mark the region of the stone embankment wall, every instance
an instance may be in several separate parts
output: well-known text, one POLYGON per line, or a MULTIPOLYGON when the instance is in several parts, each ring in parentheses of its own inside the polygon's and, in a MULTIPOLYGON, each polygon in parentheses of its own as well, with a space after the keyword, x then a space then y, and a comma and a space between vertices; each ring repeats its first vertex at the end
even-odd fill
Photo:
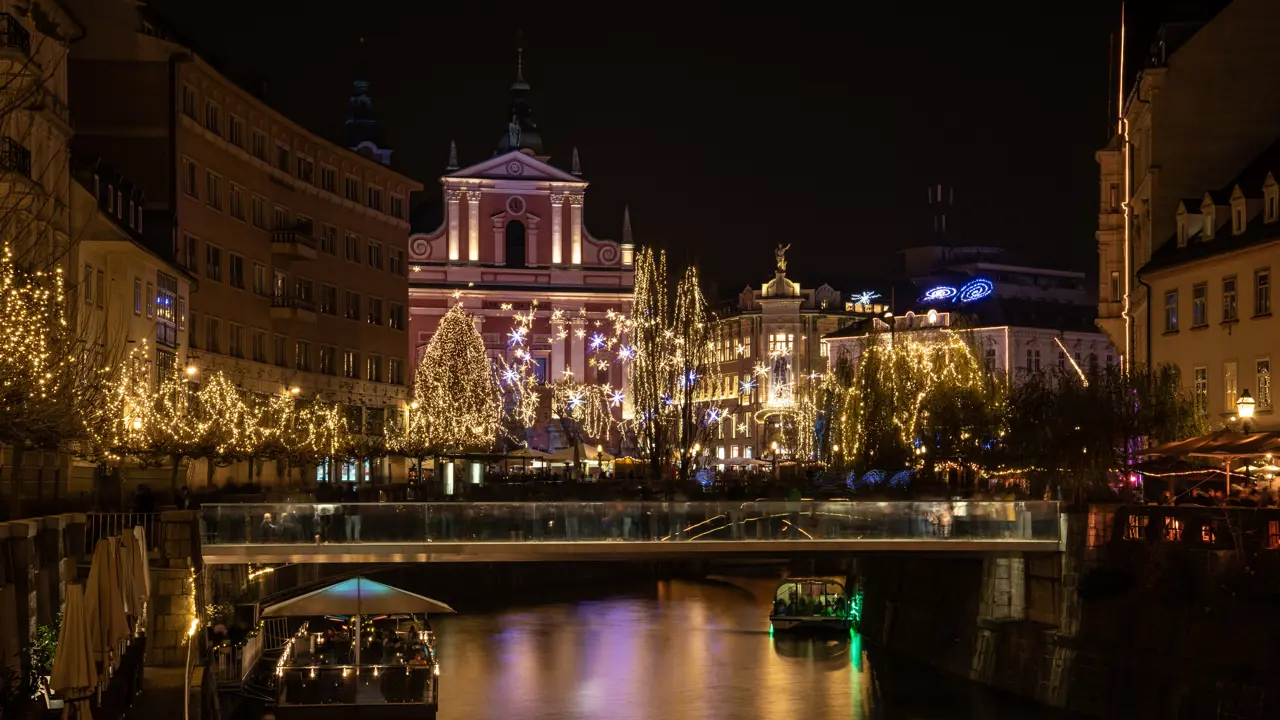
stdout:
POLYGON ((863 635, 891 650, 925 662, 956 675, 1091 717, 1280 718, 1280 511, 1241 509, 1122 507, 1096 507, 1068 518, 1065 552, 1055 555, 977 558, 881 556, 859 558, 857 564, 865 592, 863 635))

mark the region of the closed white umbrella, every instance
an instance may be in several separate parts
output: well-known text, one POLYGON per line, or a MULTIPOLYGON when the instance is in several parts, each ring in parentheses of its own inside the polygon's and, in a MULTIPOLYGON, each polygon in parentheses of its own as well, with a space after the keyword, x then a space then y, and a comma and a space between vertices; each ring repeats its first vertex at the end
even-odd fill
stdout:
POLYGON ((66 717, 74 704, 77 718, 91 718, 89 701, 98 683, 98 677, 88 627, 84 587, 77 583, 67 585, 67 594, 63 617, 50 678, 50 689, 66 698, 62 717, 66 717))
POLYGON ((102 663, 106 674, 119 663, 119 645, 128 635, 119 568, 119 538, 112 537, 99 540, 95 549, 86 590, 86 602, 89 633, 95 660, 102 663))
POLYGON ((132 617, 134 631, 141 630, 145 621, 145 604, 148 596, 146 575, 147 567, 145 555, 139 546, 139 540, 134 532, 130 531, 123 534, 121 549, 121 569, 124 592, 126 613, 132 617))

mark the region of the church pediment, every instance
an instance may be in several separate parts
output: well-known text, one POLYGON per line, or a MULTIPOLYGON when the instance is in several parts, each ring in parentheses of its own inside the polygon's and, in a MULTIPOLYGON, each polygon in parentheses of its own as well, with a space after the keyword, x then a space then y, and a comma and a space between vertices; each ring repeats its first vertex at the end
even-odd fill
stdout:
POLYGON ((444 178, 475 178, 543 181, 587 185, 581 178, 556 168, 521 151, 512 151, 466 168, 447 174, 444 178))

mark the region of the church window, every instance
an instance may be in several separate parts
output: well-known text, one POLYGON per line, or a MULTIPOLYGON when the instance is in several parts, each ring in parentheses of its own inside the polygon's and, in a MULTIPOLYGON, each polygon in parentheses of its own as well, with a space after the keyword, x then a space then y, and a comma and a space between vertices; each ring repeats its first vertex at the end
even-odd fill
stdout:
POLYGON ((524 224, 517 220, 510 220, 505 227, 505 260, 507 266, 516 267, 526 267, 526 230, 524 224))

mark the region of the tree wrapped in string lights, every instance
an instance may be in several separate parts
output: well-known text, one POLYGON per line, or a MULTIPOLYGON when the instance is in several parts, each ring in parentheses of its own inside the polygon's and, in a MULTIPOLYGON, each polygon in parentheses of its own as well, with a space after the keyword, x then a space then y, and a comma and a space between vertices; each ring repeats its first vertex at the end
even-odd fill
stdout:
POLYGON ((418 365, 415 377, 415 399, 421 412, 430 418, 427 445, 439 452, 455 452, 486 449, 493 445, 502 427, 502 408, 499 390, 481 335, 476 329, 472 318, 459 303, 454 305, 442 318, 418 365))
POLYGON ((652 475, 659 478, 671 452, 667 433, 673 413, 671 393, 676 385, 678 369, 671 361, 674 344, 674 336, 668 311, 669 285, 665 252, 642 246, 635 256, 635 284, 633 298, 629 361, 635 436, 642 455, 648 459, 652 475))
POLYGON ((671 429, 678 455, 678 473, 681 481, 688 480, 697 452, 718 428, 724 417, 719 401, 722 385, 714 353, 714 342, 711 330, 711 312, 701 289, 696 267, 688 267, 678 285, 671 329, 673 351, 668 357, 677 383, 668 393, 674 399, 676 421, 671 429))

